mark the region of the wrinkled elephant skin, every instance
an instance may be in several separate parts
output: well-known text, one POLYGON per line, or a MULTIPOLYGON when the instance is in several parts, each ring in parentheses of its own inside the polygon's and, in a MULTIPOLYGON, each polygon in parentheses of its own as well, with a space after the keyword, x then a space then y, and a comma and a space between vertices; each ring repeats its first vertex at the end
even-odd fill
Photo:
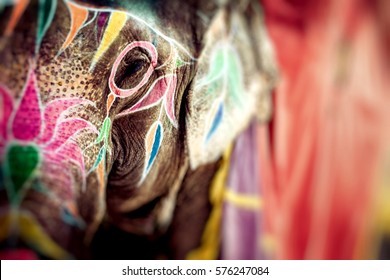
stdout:
MULTIPOLYGON (((140 238, 152 243, 164 234, 167 241, 163 251, 148 255, 138 254, 142 257, 155 257, 159 253, 171 258, 183 258, 188 251, 198 245, 203 227, 210 209, 207 190, 218 165, 218 160, 227 147, 255 116, 265 120, 270 112, 268 93, 272 85, 275 71, 271 50, 256 1, 241 4, 203 1, 113 1, 22 0, 8 1, 1 5, 0 74, 0 225, 0 248, 31 248, 39 258, 94 258, 90 249, 91 241, 99 254, 99 244, 104 238, 104 229, 115 228, 121 242, 128 237, 132 251, 119 253, 120 257, 134 257, 142 246, 136 244, 140 238), (179 233, 181 219, 189 219, 179 213, 190 213, 192 220, 186 230, 195 233, 191 236, 179 233), (168 233, 175 237, 173 241, 166 237, 168 233)), ((116 239, 115 234, 109 233, 107 238, 116 239)), ((112 240, 105 239, 105 248, 112 240)))

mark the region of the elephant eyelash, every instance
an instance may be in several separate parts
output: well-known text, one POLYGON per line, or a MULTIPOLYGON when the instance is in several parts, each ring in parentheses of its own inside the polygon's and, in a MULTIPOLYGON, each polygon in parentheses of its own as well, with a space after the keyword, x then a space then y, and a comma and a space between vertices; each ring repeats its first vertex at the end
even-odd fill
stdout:
POLYGON ((125 77, 129 77, 134 75, 144 68, 147 63, 144 59, 138 59, 134 61, 133 61, 130 63, 129 64, 125 63, 125 69, 123 73, 124 78, 125 77))

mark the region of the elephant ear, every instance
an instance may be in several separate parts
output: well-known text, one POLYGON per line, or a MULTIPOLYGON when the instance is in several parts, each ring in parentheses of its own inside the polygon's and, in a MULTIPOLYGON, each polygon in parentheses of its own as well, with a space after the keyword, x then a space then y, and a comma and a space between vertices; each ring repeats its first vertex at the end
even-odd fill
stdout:
POLYGON ((217 160, 238 134, 246 128, 254 117, 263 120, 267 120, 271 112, 271 103, 270 92, 273 87, 276 76, 276 69, 271 44, 266 33, 260 8, 256 0, 249 3, 243 3, 239 1, 233 1, 241 4, 228 3, 221 7, 212 20, 203 40, 204 47, 198 59, 198 69, 188 94, 186 118, 186 130, 191 167, 195 168, 201 165, 217 160))

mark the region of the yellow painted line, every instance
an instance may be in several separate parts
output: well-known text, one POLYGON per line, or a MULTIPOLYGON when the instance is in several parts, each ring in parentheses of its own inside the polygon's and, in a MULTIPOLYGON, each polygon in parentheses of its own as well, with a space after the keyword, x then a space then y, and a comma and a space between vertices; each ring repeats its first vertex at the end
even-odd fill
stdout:
POLYGON ((127 14, 123 12, 113 12, 111 15, 110 19, 105 31, 101 42, 96 52, 92 61, 91 69, 93 69, 97 63, 103 55, 108 49, 118 36, 120 32, 123 28, 127 20, 127 14))

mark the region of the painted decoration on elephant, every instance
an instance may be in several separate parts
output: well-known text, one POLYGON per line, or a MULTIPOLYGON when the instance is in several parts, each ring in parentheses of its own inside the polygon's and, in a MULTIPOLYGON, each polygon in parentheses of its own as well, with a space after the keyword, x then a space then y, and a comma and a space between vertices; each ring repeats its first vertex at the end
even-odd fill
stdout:
POLYGON ((208 144, 217 131, 222 122, 226 105, 226 99, 231 99, 238 108, 242 105, 242 94, 245 90, 243 84, 243 75, 241 67, 241 62, 236 50, 234 48, 229 42, 222 42, 212 49, 210 57, 209 68, 205 75, 197 80, 195 87, 195 91, 204 93, 208 98, 212 98, 214 101, 209 111, 205 126, 204 137, 204 144, 208 144))
MULTIPOLYGON (((160 113, 157 120, 148 130, 145 135, 145 161, 144 170, 140 179, 140 184, 149 172, 157 156, 162 143, 165 122, 161 118, 165 116, 173 128, 178 128, 175 110, 175 101, 177 81, 176 70, 184 65, 192 63, 195 59, 184 46, 151 25, 140 17, 132 13, 113 9, 107 7, 103 8, 82 4, 78 2, 67 0, 63 0, 69 13, 70 21, 69 30, 58 51, 56 57, 60 56, 72 45, 83 28, 96 23, 99 43, 91 62, 89 71, 92 73, 99 62, 118 37, 129 19, 135 20, 169 43, 170 53, 168 59, 157 66, 158 54, 153 42, 143 41, 135 41, 130 43, 119 53, 114 62, 111 70, 108 84, 111 92, 108 96, 106 106, 107 110, 105 118, 101 124, 99 131, 94 127, 97 136, 94 142, 89 146, 99 145, 100 151, 97 155, 94 163, 86 172, 83 160, 83 151, 74 143, 68 143, 66 147, 60 147, 61 141, 72 136, 88 126, 88 122, 81 119, 66 121, 60 124, 56 123, 60 109, 65 111, 70 107, 78 105, 74 100, 65 102, 69 107, 64 106, 62 100, 55 100, 46 105, 47 110, 57 110, 51 114, 45 113, 40 120, 40 114, 35 111, 36 123, 26 122, 25 116, 21 113, 15 119, 14 135, 20 140, 29 140, 40 131, 42 125, 44 130, 42 137, 38 142, 39 145, 49 143, 44 147, 50 150, 61 151, 64 159, 69 158, 82 170, 84 181, 87 175, 93 172, 97 172, 101 187, 105 184, 105 161, 106 153, 110 153, 109 139, 112 123, 111 108, 117 98, 127 98, 140 90, 149 81, 152 74, 157 70, 165 69, 165 75, 156 78, 146 93, 130 108, 118 114, 116 118, 125 116, 160 105, 160 113), (119 66, 124 57, 135 48, 142 48, 150 55, 151 62, 146 72, 137 85, 128 89, 122 89, 116 84, 115 79, 119 66), (153 149, 148 146, 151 131, 155 131, 159 136, 153 149), (55 130, 64 135, 64 139, 51 140, 55 130), (67 128, 72 127, 74 131, 67 128), (187 56, 186 60, 182 55, 187 56)), ((37 19, 36 54, 55 16, 58 1, 39 0, 38 18, 37 19)), ((11 36, 30 2, 29 0, 14 1, 11 15, 3 35, 11 36)), ((27 112, 30 106, 38 107, 39 95, 28 92, 31 96, 28 104, 23 98, 19 112, 27 112)), ((9 117, 9 113, 5 112, 2 126, 3 134, 7 133, 6 122, 9 117)), ((53 157, 47 157, 51 162, 55 162, 59 158, 53 157)), ((10 101, 4 97, 5 103, 10 101)), ((70 177, 63 180, 69 180, 70 177)))
MULTIPOLYGON (((89 13, 99 14, 96 21, 100 29, 107 22, 105 29, 102 33, 102 38, 91 62, 90 71, 93 71, 96 65, 112 44, 117 38, 129 18, 136 20, 153 30, 153 32, 168 41, 171 49, 170 54, 166 61, 157 67, 158 53, 153 43, 146 41, 135 41, 128 44, 119 54, 116 58, 113 64, 109 79, 109 87, 111 92, 107 99, 107 114, 95 143, 96 144, 104 143, 104 148, 101 148, 99 155, 94 165, 89 172, 94 171, 98 166, 103 164, 102 158, 106 156, 105 152, 110 152, 110 148, 108 144, 108 139, 110 134, 111 122, 109 114, 112 106, 117 98, 125 98, 131 96, 140 90, 149 80, 153 72, 157 69, 161 69, 165 67, 170 74, 157 78, 143 97, 134 105, 129 109, 118 114, 116 118, 122 117, 155 106, 160 105, 159 121, 161 125, 161 111, 163 110, 169 121, 174 128, 178 128, 175 112, 175 97, 177 81, 177 77, 175 73, 177 68, 189 63, 194 59, 187 50, 176 41, 166 36, 158 30, 152 27, 142 19, 130 13, 126 12, 83 6, 70 1, 66 1, 71 15, 71 26, 66 39, 61 48, 60 53, 66 49, 72 43, 80 29, 84 27, 89 13), (138 84, 131 88, 127 89, 119 88, 115 81, 116 75, 120 64, 124 57, 135 48, 143 48, 150 56, 151 62, 145 74, 138 84), (185 62, 183 58, 179 56, 179 50, 189 57, 189 62, 185 62)), ((161 144, 161 141, 150 163, 145 163, 144 170, 139 185, 144 180, 150 169, 153 163, 161 144)), ((148 139, 149 134, 145 134, 145 159, 152 157, 147 147, 148 139)), ((162 137, 163 131, 162 126, 158 130, 162 137)), ((149 128, 149 132, 153 129, 153 125, 149 128)), ((105 178, 102 174, 99 178, 105 178)), ((96 19, 94 15, 92 21, 96 19)))
MULTIPOLYGON (((94 176, 98 184, 100 197, 104 197, 107 176, 106 172, 107 156, 111 154, 110 137, 113 121, 117 118, 129 117, 141 111, 152 109, 159 112, 150 126, 145 128, 144 143, 144 159, 143 168, 137 186, 141 186, 152 171, 164 143, 164 134, 171 129, 178 129, 176 102, 179 79, 177 73, 180 67, 194 63, 197 59, 183 46, 174 39, 169 37, 137 15, 130 12, 84 5, 74 1, 62 0, 39 0, 34 52, 26 65, 29 69, 24 88, 18 94, 0 83, 0 153, 3 163, 0 176, 12 209, 19 209, 30 189, 47 196, 61 206, 60 218, 68 225, 81 229, 87 225, 81 218, 75 201, 78 194, 87 191, 87 181, 90 175, 94 176), (110 65, 108 83, 109 93, 105 101, 105 114, 99 123, 92 123, 87 118, 72 116, 71 112, 90 106, 97 109, 95 102, 73 95, 46 100, 40 91, 37 65, 41 49, 46 44, 45 37, 55 19, 58 7, 64 3, 69 14, 69 25, 52 59, 57 60, 67 57, 82 36, 85 28, 95 25, 97 45, 85 73, 93 75, 121 35, 129 19, 148 29, 154 36, 167 43, 170 54, 162 61, 156 45, 158 40, 145 41, 139 40, 130 42, 118 50, 118 54, 110 65), (120 66, 127 54, 136 48, 145 51, 151 60, 149 66, 137 83, 130 88, 123 88, 115 82, 120 66), (113 117, 112 110, 116 101, 134 96, 142 89, 146 92, 137 99, 133 105, 113 117), (79 140, 86 134, 93 135, 93 141, 82 146, 79 140), (86 164, 87 153, 93 149, 97 151, 92 156, 93 160, 86 164), (42 174, 48 174, 49 180, 55 184, 40 181, 42 174), (80 189, 76 188, 76 179, 81 183, 80 189)), ((214 136, 224 116, 226 95, 240 96, 236 93, 241 90, 234 71, 240 71, 236 56, 229 46, 221 47, 217 46, 211 60, 209 74, 196 86, 201 87, 205 86, 219 93, 209 114, 207 131, 205 133, 205 143, 214 136)), ((42 234, 45 245, 36 245, 40 248, 51 248, 41 253, 60 258, 68 255, 53 243, 38 223, 26 213, 18 210, 17 216, 4 223, 9 228, 13 228, 12 221, 28 224, 42 234)), ((30 0, 20 0, 12 3, 10 15, 2 36, 11 37, 31 2, 30 0)), ((28 236, 23 237, 28 243, 28 236)))
MULTIPOLYGON (((35 227, 38 235, 40 231, 43 238, 39 241, 45 243, 44 248, 52 250, 51 256, 63 258, 67 254, 51 241, 33 218, 18 209, 29 189, 33 189, 46 195, 57 201, 61 202, 66 222, 78 227, 83 227, 84 223, 78 215, 77 208, 74 204, 75 192, 72 175, 57 171, 58 166, 74 166, 82 178, 84 185, 86 178, 83 152, 74 139, 85 132, 98 133, 96 127, 88 121, 78 118, 64 118, 65 113, 71 109, 88 104, 94 106, 91 101, 79 98, 72 98, 56 99, 43 106, 41 103, 34 66, 30 65, 26 83, 22 92, 20 100, 15 100, 10 90, 5 85, 0 85, 1 114, 0 123, 1 130, 0 153, 3 162, 1 184, 5 188, 13 215, 18 215, 12 221, 24 224, 28 223, 30 227, 35 227), (63 182, 62 186, 68 187, 60 192, 55 189, 48 189, 35 180, 40 177, 42 173, 51 176, 56 176, 55 180, 63 182)), ((15 227, 10 219, 9 223, 4 222, 4 226, 15 227)), ((32 242, 30 239, 25 242, 32 242)), ((25 238, 29 238, 26 234, 25 238)))
MULTIPOLYGON (((40 115, 40 111, 32 108, 38 108, 44 110, 39 102, 39 93, 34 91, 34 70, 30 75, 27 89, 22 99, 12 124, 14 137, 21 141, 36 141, 37 147, 44 147, 43 151, 61 151, 61 156, 51 155, 43 158, 52 162, 69 160, 78 166, 85 182, 87 176, 92 172, 96 172, 102 189, 106 181, 105 165, 107 153, 111 153, 109 139, 113 120, 110 111, 117 98, 127 98, 133 95, 149 82, 151 85, 142 97, 132 106, 114 117, 118 118, 159 106, 160 112, 157 119, 147 130, 145 137, 145 162, 139 185, 143 182, 156 160, 158 153, 163 143, 164 126, 168 123, 174 128, 178 128, 175 109, 175 100, 178 80, 176 73, 178 68, 196 61, 186 48, 151 25, 143 19, 132 13, 108 8, 103 8, 80 4, 73 1, 63 0, 69 12, 70 23, 68 32, 57 53, 57 57, 63 53, 72 45, 83 28, 94 23, 97 27, 99 43, 91 61, 89 70, 92 74, 96 66, 121 33, 129 19, 135 20, 169 43, 170 53, 167 59, 158 65, 158 52, 153 42, 143 41, 135 41, 131 42, 121 50, 113 63, 108 82, 110 93, 106 101, 106 116, 100 125, 100 129, 83 119, 61 120, 60 112, 87 102, 77 98, 70 100, 55 100, 45 106, 46 112, 40 115), (151 60, 148 68, 138 83, 130 88, 120 88, 115 81, 118 69, 125 56, 135 48, 141 48, 147 52, 151 60), (84 129, 93 130, 97 135, 95 140, 89 147, 95 145, 99 146, 99 150, 92 166, 85 170, 84 155, 80 147, 72 141, 66 141, 84 129), (165 74, 150 82, 153 73, 163 69, 165 74), (42 128, 41 138, 36 138, 42 128), (56 134, 63 135, 57 139, 56 134), (168 122, 162 121, 165 116, 168 122)), ((215 135, 224 117, 227 94, 240 104, 240 91, 242 91, 242 77, 239 58, 232 47, 227 43, 215 46, 212 52, 208 73, 195 84, 195 90, 207 87, 206 94, 213 95, 214 102, 206 120, 206 129, 204 133, 204 141, 206 145, 215 135)), ((37 51, 54 17, 58 5, 57 1, 39 0, 39 7, 36 45, 37 51)), ((15 1, 4 35, 10 36, 30 2, 29 0, 15 1)), ((4 109, 2 128, 4 138, 7 133, 7 121, 10 116, 9 105, 12 99, 3 94, 4 109)), ((34 167, 26 173, 33 173, 34 167)), ((71 175, 63 181, 72 179, 71 175)))
POLYGON ((118 55, 113 65, 109 79, 109 87, 111 91, 115 97, 125 98, 130 96, 137 92, 147 83, 157 64, 158 55, 155 47, 152 43, 144 41, 135 41, 126 46, 124 50, 118 55), (146 72, 138 84, 132 88, 128 89, 122 89, 117 86, 115 82, 116 74, 120 63, 126 55, 128 53, 136 47, 145 49, 151 57, 151 62, 146 72))
POLYGON ((2 134, 3 142, 2 153, 5 153, 5 163, 3 172, 10 181, 5 184, 11 204, 19 204, 23 195, 22 189, 28 185, 35 175, 40 165, 44 165, 43 159, 56 162, 71 161, 79 167, 79 171, 84 175, 84 166, 83 157, 80 149, 72 142, 71 138, 82 130, 87 129, 97 132, 96 128, 90 123, 81 119, 61 119, 61 113, 72 107, 85 103, 90 103, 90 101, 79 99, 74 99, 56 100, 49 103, 43 109, 40 103, 39 93, 36 84, 36 77, 33 69, 30 69, 27 82, 23 92, 22 97, 17 107, 13 102, 10 92, 5 88, 1 86, 1 91, 2 99, 7 101, 3 105, 6 116, 2 118, 2 134), (13 128, 8 134, 6 127, 13 128))
MULTIPOLYGON (((95 230, 94 225, 104 215, 106 188, 108 177, 107 170, 112 162, 117 151, 112 151, 111 135, 115 121, 121 118, 135 118, 151 113, 144 125, 140 129, 142 158, 136 170, 139 176, 136 186, 148 185, 147 178, 155 179, 158 174, 158 165, 164 162, 163 151, 169 151, 169 143, 179 128, 178 113, 178 89, 183 93, 200 61, 182 44, 160 30, 168 30, 171 35, 178 31, 174 28, 152 23, 154 19, 130 9, 113 8, 115 1, 104 1, 108 6, 97 6, 91 1, 51 0, 7 0, 6 9, 5 28, 1 35, 0 52, 4 42, 9 43, 21 34, 23 15, 27 14, 28 23, 32 22, 33 33, 21 39, 27 48, 33 46, 26 56, 24 63, 28 73, 14 78, 25 85, 21 89, 4 79, 0 85, 0 156, 2 163, 0 174, 1 191, 8 196, 9 208, 0 213, 0 242, 8 236, 7 231, 17 230, 21 240, 45 256, 57 258, 72 257, 57 244, 49 230, 47 224, 61 220, 64 231, 88 231, 87 235, 95 230), (140 51, 148 57, 148 64, 136 78, 126 76, 123 83, 128 58, 140 51), (24 206, 29 203, 29 195, 49 198, 50 207, 44 209, 43 218, 24 206), (82 205, 85 197, 97 205, 82 205), (33 241, 27 229, 32 230, 38 239, 33 241), (33 5, 37 9, 36 13, 30 11, 33 5), (77 81, 83 86, 75 89, 77 81), (93 108, 95 115, 85 108, 93 108), (72 72, 80 71, 80 76, 72 72)), ((240 57, 228 38, 210 47, 204 75, 192 83, 194 95, 198 92, 208 101, 206 113, 201 116, 202 138, 197 145, 202 148, 213 142, 220 132, 233 102, 238 107, 242 104, 243 76, 240 57)), ((200 54, 197 39, 176 34, 184 38, 195 53, 200 54)), ((181 168, 184 176, 187 166, 181 168)), ((11 54, 11 58, 24 56, 11 54)), ((0 13, 4 6, 0 2, 0 13)), ((11 69, 11 75, 18 71, 11 69)))

